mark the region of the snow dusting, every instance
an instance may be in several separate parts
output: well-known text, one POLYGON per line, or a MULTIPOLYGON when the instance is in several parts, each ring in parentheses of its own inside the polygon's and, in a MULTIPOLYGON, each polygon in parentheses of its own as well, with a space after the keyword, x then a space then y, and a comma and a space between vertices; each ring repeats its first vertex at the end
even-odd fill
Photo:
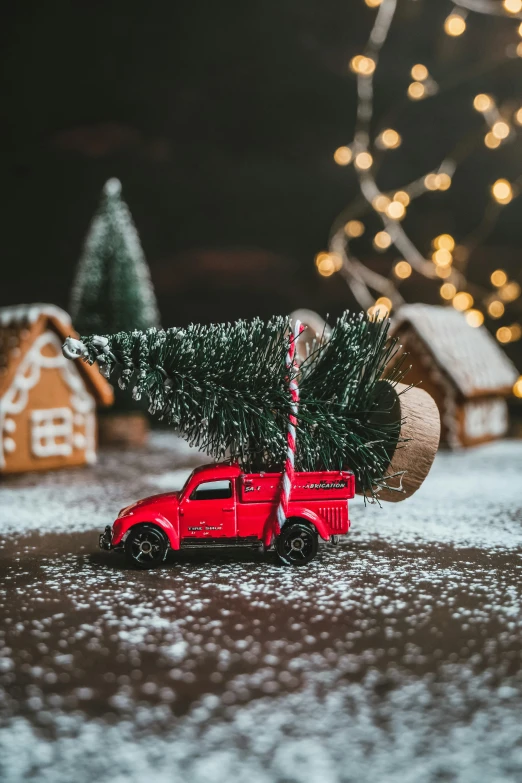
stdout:
POLYGON ((352 503, 352 533, 337 548, 323 544, 318 559, 300 570, 279 565, 272 553, 171 554, 164 567, 147 573, 126 569, 120 556, 96 550, 96 533, 121 506, 147 492, 178 488, 200 458, 167 433, 154 433, 149 447, 141 452, 103 452, 96 468, 5 480, 0 491, 1 523, 0 547, 0 781, 8 783, 30 780, 40 783, 171 783, 227 783, 231 780, 269 783, 517 783, 522 779, 522 686, 521 657, 522 509, 520 490, 522 443, 499 443, 469 452, 439 454, 424 487, 409 501, 382 507, 352 503))

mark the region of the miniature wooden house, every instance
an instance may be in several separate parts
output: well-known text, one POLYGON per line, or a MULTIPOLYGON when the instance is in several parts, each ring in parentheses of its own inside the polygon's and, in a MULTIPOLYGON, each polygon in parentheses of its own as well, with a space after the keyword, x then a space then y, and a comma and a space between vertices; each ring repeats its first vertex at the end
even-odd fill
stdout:
POLYGON ((414 304, 402 306, 393 322, 391 334, 399 339, 402 351, 407 353, 406 363, 413 365, 404 382, 418 384, 433 397, 439 409, 441 421, 441 442, 451 447, 472 446, 504 436, 508 426, 508 414, 506 400, 518 375, 516 369, 494 340, 485 327, 474 328, 468 324, 464 315, 450 307, 414 304))
POLYGON ((61 346, 67 336, 75 336, 68 314, 53 305, 36 304, 0 308, 0 473, 22 472, 32 470, 45 470, 94 462, 96 458, 96 407, 110 405, 113 398, 112 388, 100 374, 97 366, 90 366, 83 362, 74 364, 63 358, 61 346))

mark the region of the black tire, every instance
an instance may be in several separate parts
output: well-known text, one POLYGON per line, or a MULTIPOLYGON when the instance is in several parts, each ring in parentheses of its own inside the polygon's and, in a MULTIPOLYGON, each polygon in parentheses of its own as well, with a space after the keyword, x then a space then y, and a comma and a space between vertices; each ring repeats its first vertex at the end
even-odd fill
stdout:
POLYGON ((318 550, 318 535, 316 529, 309 523, 303 520, 288 520, 283 527, 281 532, 276 541, 276 550, 279 557, 282 562, 287 565, 297 566, 306 565, 314 559, 318 550))
POLYGON ((158 566, 165 560, 169 546, 169 542, 165 533, 156 525, 148 523, 144 523, 132 527, 125 541, 125 553, 128 564, 139 569, 150 569, 158 566))

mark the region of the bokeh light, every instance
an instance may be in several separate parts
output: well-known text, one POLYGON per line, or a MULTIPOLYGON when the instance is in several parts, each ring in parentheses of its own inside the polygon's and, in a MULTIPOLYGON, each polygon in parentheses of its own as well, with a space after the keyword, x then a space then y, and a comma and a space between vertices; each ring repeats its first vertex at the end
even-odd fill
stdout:
POLYGON ((352 153, 351 149, 347 146, 341 146, 335 150, 334 155, 334 159, 337 164, 341 166, 347 165, 351 162, 352 158, 352 153))
POLYGON ((521 288, 519 283, 515 281, 511 281, 502 286, 498 290, 498 295, 501 300, 508 303, 515 301, 519 297, 521 292, 521 288))
POLYGON ((406 210, 404 206, 401 202, 397 201, 393 201, 387 206, 386 213, 390 218, 398 220, 402 219, 405 216, 406 210))
POLYGON ((499 120, 494 123, 491 130, 492 134, 498 139, 502 140, 508 138, 510 131, 510 126, 504 120, 499 120))
POLYGON ((377 249, 383 250, 388 248, 391 244, 391 237, 389 233, 385 231, 379 231, 375 236, 373 241, 374 245, 377 249))
POLYGON ((438 266, 446 267, 452 264, 453 258, 451 253, 448 249, 444 248, 438 248, 432 255, 432 259, 434 263, 438 266))
POLYGON ((363 55, 357 55, 351 59, 350 64, 350 69, 354 72, 366 76, 370 76, 375 70, 376 65, 375 61, 371 58, 363 55))
POLYGON ((495 149, 501 145, 501 141, 498 137, 494 135, 492 131, 489 131, 484 138, 484 143, 487 148, 491 149, 495 149))
POLYGON ((367 170, 371 167, 373 163, 373 159, 371 154, 367 152, 361 152, 356 155, 355 161, 355 165, 358 169, 363 170, 367 170))
POLYGON ((504 343, 509 343, 511 340, 511 329, 506 326, 501 326, 496 332, 496 337, 499 342, 504 343))
POLYGON ((504 304, 499 300, 492 300, 488 306, 488 313, 491 317, 495 319, 500 318, 504 314, 505 310, 504 304))
POLYGON ((401 260, 395 264, 394 268, 394 272, 397 277, 401 279, 405 279, 411 276, 412 272, 412 268, 410 264, 405 260, 401 260))
POLYGON ((473 101, 473 106, 477 111, 481 112, 485 112, 489 110, 493 106, 493 102, 492 98, 488 95, 483 93, 479 93, 481 94, 476 95, 473 101))
POLYGON ((451 13, 446 19, 444 25, 444 29, 447 34, 452 37, 457 37, 461 35, 465 32, 466 28, 466 22, 462 15, 455 13, 451 13))
POLYGON ((401 191, 397 191, 394 195, 394 201, 398 201, 406 207, 410 204, 410 200, 411 200, 409 195, 406 191, 400 190, 401 191))
POLYGON ((448 300, 452 300, 456 293, 456 287, 451 283, 444 283, 440 289, 440 294, 442 298, 448 300))
POLYGON ((505 10, 509 13, 513 13, 514 14, 519 13, 522 9, 522 0, 503 0, 503 6, 505 10))
POLYGON ((402 140, 400 134, 394 129, 389 128, 382 131, 379 137, 379 141, 381 146, 388 149, 395 149, 399 147, 402 140))
POLYGON ((391 199, 387 196, 383 194, 380 194, 374 198, 372 202, 372 205, 375 210, 381 212, 385 212, 387 208, 391 202, 391 199))
POLYGON ((513 194, 512 187, 508 180, 502 178, 495 181, 491 189, 494 199, 499 203, 503 205, 507 204, 513 199, 513 194))
POLYGON ((490 279, 492 284, 497 288, 503 286, 507 281, 507 275, 504 270, 498 269, 491 274, 490 279))
POLYGON ((362 236, 365 230, 364 224, 358 220, 350 220, 345 224, 344 229, 345 233, 348 237, 355 238, 362 236))
POLYGON ((411 76, 414 81, 421 82, 427 79, 429 74, 428 70, 425 65, 421 64, 415 64, 411 70, 411 76))
POLYGON ((453 251, 455 247, 455 241, 453 237, 449 234, 446 233, 436 236, 433 241, 433 246, 437 249, 443 249, 453 251))
POLYGON ((469 325, 476 328, 482 325, 484 321, 484 317, 483 313, 479 310, 475 309, 470 309, 465 313, 466 320, 469 325))
POLYGON ((465 311, 472 307, 474 302, 472 295, 465 291, 461 291, 456 293, 452 301, 453 307, 457 310, 461 311, 465 311))
POLYGON ((413 100, 418 100, 422 99, 425 95, 426 91, 425 85, 421 82, 415 81, 409 85, 408 90, 408 96, 413 100))

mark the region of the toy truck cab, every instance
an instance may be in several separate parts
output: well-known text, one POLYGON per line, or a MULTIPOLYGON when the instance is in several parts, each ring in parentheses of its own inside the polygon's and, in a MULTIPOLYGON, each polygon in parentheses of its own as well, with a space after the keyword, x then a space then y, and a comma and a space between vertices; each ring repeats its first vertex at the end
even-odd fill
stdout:
POLYGON ((246 474, 235 464, 215 464, 200 467, 193 471, 181 491, 151 496, 121 510, 112 527, 108 526, 100 537, 100 547, 106 549, 123 549, 129 562, 138 568, 150 568, 163 562, 169 550, 192 549, 217 549, 235 547, 267 549, 273 546, 282 562, 293 565, 303 565, 311 561, 317 553, 319 539, 334 541, 349 530, 348 500, 354 496, 355 482, 351 471, 297 472, 292 485, 287 519, 280 530, 275 520, 281 480, 281 473, 246 474))

